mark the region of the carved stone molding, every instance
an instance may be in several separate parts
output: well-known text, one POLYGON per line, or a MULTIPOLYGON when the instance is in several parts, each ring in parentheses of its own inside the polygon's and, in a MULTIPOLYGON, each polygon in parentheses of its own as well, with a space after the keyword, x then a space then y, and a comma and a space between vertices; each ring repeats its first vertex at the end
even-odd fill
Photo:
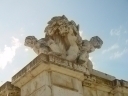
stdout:
POLYGON ((0 88, 0 96, 20 96, 20 89, 17 87, 11 84, 11 82, 7 81, 7 82, 3 84, 0 88))
POLYGON ((87 86, 86 85, 87 82, 91 84, 89 84, 91 87, 92 84, 96 86, 99 85, 107 86, 112 87, 113 86, 113 82, 109 80, 104 79, 93 75, 89 75, 91 76, 85 76, 85 81, 84 79, 83 85, 87 86), (85 82, 86 82, 86 83, 85 84, 85 82))
MULTIPOLYGON (((116 93, 121 94, 128 94, 128 82, 124 80, 120 80, 116 79, 113 81, 113 94, 118 94, 116 93)), ((124 95, 119 95, 122 96, 124 95)))
POLYGON ((69 75, 80 79, 80 77, 82 81, 84 78, 84 74, 89 75, 89 73, 87 69, 83 66, 75 64, 74 62, 71 62, 67 60, 60 58, 56 57, 58 56, 43 54, 43 53, 38 56, 32 61, 16 74, 12 77, 12 84, 16 85, 15 84, 18 86, 18 87, 23 85, 26 83, 22 82, 23 83, 17 83, 21 85, 17 85, 16 83, 22 81, 22 79, 26 81, 25 82, 27 82, 40 73, 45 70, 50 71, 50 70, 59 72, 60 73, 68 74, 69 75), (25 76, 27 73, 28 75, 27 74, 28 77, 27 79, 25 76), (36 70, 38 71, 35 71, 36 70))

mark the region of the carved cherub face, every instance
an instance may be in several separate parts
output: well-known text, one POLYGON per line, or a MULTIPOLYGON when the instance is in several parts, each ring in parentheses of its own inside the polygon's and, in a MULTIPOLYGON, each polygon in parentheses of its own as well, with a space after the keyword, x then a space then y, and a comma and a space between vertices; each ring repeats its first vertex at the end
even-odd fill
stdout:
POLYGON ((95 36, 91 38, 90 41, 93 46, 98 49, 101 48, 101 47, 103 43, 103 41, 97 36, 95 36))
POLYGON ((33 36, 30 36, 26 37, 24 45, 29 47, 33 48, 37 41, 37 39, 33 36))

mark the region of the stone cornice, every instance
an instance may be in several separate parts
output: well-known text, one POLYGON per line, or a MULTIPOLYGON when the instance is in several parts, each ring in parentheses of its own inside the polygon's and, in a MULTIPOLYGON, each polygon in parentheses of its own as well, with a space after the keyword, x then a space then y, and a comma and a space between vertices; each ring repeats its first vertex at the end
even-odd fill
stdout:
POLYGON ((67 61, 67 60, 51 55, 41 54, 38 56, 27 65, 15 75, 12 78, 12 84, 14 84, 16 86, 20 87, 27 83, 29 81, 34 77, 41 73, 43 71, 54 71, 68 75, 79 79, 83 81, 84 79, 84 74, 89 75, 88 69, 80 65, 78 65, 73 62, 67 61))
POLYGON ((0 88, 0 96, 7 96, 8 93, 8 96, 20 96, 20 89, 17 87, 11 84, 11 82, 7 81, 7 82, 3 84, 0 88))

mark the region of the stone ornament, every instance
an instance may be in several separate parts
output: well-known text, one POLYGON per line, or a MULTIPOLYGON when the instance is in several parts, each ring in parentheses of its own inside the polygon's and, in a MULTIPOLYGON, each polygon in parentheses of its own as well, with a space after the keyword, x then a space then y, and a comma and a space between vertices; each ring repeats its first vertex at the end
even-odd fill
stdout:
POLYGON ((90 72, 92 69, 92 63, 89 59, 89 53, 95 51, 93 50, 101 48, 103 41, 97 36, 92 37, 89 41, 87 40, 82 40, 82 38, 79 33, 79 25, 76 25, 76 24, 73 20, 69 21, 65 15, 61 16, 56 16, 51 19, 46 27, 44 31, 45 33, 45 38, 42 38, 38 40, 37 39, 35 36, 28 36, 26 37, 24 45, 29 47, 33 49, 36 54, 38 55, 42 53, 47 54, 51 54, 67 60, 81 65, 86 66, 90 69, 89 70, 90 72))

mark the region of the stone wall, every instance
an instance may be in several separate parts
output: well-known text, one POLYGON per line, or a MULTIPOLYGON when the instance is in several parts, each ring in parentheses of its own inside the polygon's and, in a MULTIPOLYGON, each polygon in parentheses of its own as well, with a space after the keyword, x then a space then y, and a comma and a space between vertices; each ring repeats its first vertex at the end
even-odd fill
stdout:
POLYGON ((0 88, 0 96, 128 96, 128 82, 123 80, 119 80, 117 79, 113 76, 103 73, 93 69, 92 73, 90 74, 88 74, 88 70, 84 69, 83 66, 78 65, 73 62, 68 61, 60 58, 58 58, 55 56, 43 54, 41 54, 38 56, 27 65, 25 67, 12 77, 12 82, 7 82, 3 85, 0 88))

